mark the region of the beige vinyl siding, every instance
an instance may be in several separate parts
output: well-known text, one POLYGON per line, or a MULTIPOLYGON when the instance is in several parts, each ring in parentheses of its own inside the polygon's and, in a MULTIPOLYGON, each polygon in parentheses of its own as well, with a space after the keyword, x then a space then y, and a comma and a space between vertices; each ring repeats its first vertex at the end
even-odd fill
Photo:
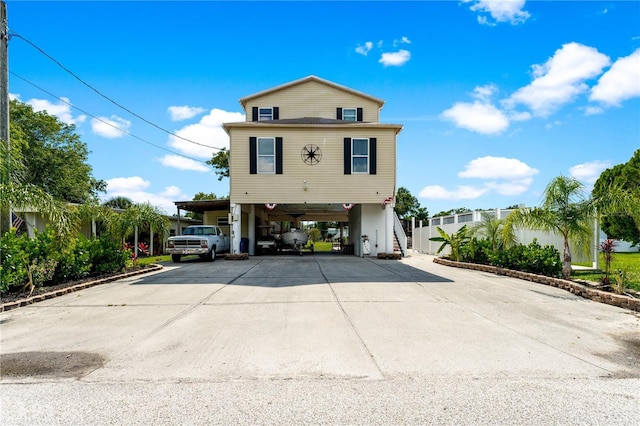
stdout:
MULTIPOLYGON (((225 210, 226 211, 208 211, 204 212, 203 219, 203 224, 208 225, 213 225, 218 226, 218 219, 219 217, 227 219, 229 212, 225 210)), ((226 235, 230 235, 230 229, 229 225, 221 225, 220 227, 226 235)))
POLYGON ((235 203, 372 203, 380 203, 394 193, 396 170, 396 128, 381 128, 303 127, 302 128, 268 126, 236 127, 231 129, 230 168, 231 201, 235 203), (249 174, 249 140, 251 136, 260 137, 283 137, 283 174, 249 174), (345 137, 354 138, 377 138, 377 169, 375 175, 365 174, 344 175, 344 147, 343 142, 345 137), (301 154, 302 148, 309 143, 319 146, 322 152, 322 159, 318 165, 308 165, 303 162, 301 154))
POLYGON ((363 108, 363 121, 374 123, 379 122, 379 104, 372 100, 314 81, 309 81, 302 84, 287 88, 251 99, 246 106, 246 113, 247 121, 252 121, 252 107, 279 107, 279 119, 286 119, 306 117, 318 117, 336 119, 336 108, 363 108))

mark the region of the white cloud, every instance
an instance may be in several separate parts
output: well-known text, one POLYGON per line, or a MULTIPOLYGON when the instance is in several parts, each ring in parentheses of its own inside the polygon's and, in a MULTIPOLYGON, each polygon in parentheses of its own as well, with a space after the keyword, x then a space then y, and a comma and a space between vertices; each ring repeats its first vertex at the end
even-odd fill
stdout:
POLYGON ((589 116, 592 115, 596 115, 604 112, 604 108, 596 106, 589 106, 584 109, 585 113, 585 115, 589 116))
POLYGON ((69 125, 75 125, 83 122, 87 119, 85 115, 80 115, 74 118, 71 112, 70 101, 68 98, 61 97, 61 102, 54 104, 47 100, 34 98, 27 101, 25 103, 31 106, 35 112, 45 111, 50 115, 56 116, 62 122, 69 125))
POLYGON ((229 147, 229 138, 226 132, 222 129, 221 124, 228 122, 240 122, 245 120, 244 114, 236 112, 229 112, 218 109, 213 109, 206 115, 202 117, 198 123, 185 126, 174 133, 183 138, 199 143, 200 145, 192 143, 174 136, 170 136, 168 142, 170 146, 178 151, 182 154, 192 157, 201 158, 207 160, 211 158, 215 150, 206 146, 218 148, 229 147))
POLYGON ((448 190, 438 185, 431 186, 427 186, 420 191, 419 196, 426 199, 437 200, 455 200, 474 199, 478 198, 487 192, 487 189, 483 188, 477 188, 469 186, 459 186, 453 191, 448 190))
POLYGON ((355 50, 358 53, 362 55, 367 56, 368 52, 373 48, 373 44, 371 41, 367 41, 364 45, 358 45, 355 50))
POLYGON ((180 106, 170 106, 168 109, 172 121, 179 121, 189 119, 194 117, 200 114, 206 110, 200 107, 180 106))
POLYGON ((497 92, 498 90, 497 86, 493 84, 488 84, 483 86, 477 86, 474 90, 472 96, 476 99, 485 102, 489 101, 493 95, 493 94, 497 92))
POLYGON ((176 210, 174 201, 188 200, 192 198, 185 194, 176 186, 169 186, 159 193, 155 194, 147 191, 151 183, 138 176, 120 177, 107 180, 107 192, 102 198, 104 201, 117 196, 123 196, 128 198, 137 203, 148 203, 161 209, 167 214, 173 214, 176 210))
POLYGON ((465 170, 458 173, 459 178, 475 178, 487 180, 478 186, 472 186, 462 185, 453 190, 449 190, 439 185, 427 186, 419 193, 420 197, 433 200, 452 200, 475 199, 489 193, 494 193, 505 196, 512 196, 522 194, 529 189, 533 181, 532 177, 540 172, 536 169, 519 160, 511 158, 486 156, 474 159, 465 166, 465 170))
POLYGON ((573 166, 569 170, 571 176, 580 181, 587 184, 593 184, 598 178, 603 171, 611 166, 611 162, 597 160, 573 166))
POLYGON ((525 179, 516 180, 505 182, 489 182, 485 183, 485 187, 489 190, 496 192, 500 195, 509 196, 520 195, 528 190, 533 180, 530 177, 525 179))
POLYGON ((411 40, 408 37, 404 36, 399 40, 394 40, 393 45, 394 47, 399 45, 402 44, 411 44, 411 40))
POLYGON ((212 171, 212 168, 207 166, 201 162, 196 161, 177 155, 166 155, 159 159, 160 163, 165 166, 174 168, 182 170, 187 170, 203 172, 207 172, 212 171))
POLYGON ((485 156, 473 160, 466 165, 464 171, 458 173, 458 177, 467 178, 496 179, 519 179, 531 177, 539 172, 538 170, 529 166, 525 163, 517 159, 501 157, 485 156))
POLYGON ((490 21, 486 15, 482 15, 478 16, 478 22, 482 24, 495 25, 494 21, 497 22, 509 22, 514 25, 525 22, 530 16, 529 12, 523 10, 525 4, 525 0, 463 0, 464 3, 472 2, 473 4, 470 8, 470 10, 490 15, 493 21, 490 21))
POLYGON ((92 118, 91 122, 91 126, 94 133, 103 137, 112 139, 121 137, 125 135, 124 131, 128 131, 131 126, 131 122, 120 117, 114 115, 109 118, 105 117, 92 118))
POLYGON ((381 57, 378 62, 382 63, 385 67, 388 66, 402 66, 411 59, 411 53, 406 50, 402 49, 396 52, 388 52, 382 53, 381 57))
POLYGON ((523 104, 529 107, 536 116, 547 116, 571 101, 579 94, 589 90, 585 81, 601 74, 603 68, 610 64, 609 58, 595 49, 578 43, 573 42, 564 45, 545 63, 541 65, 533 65, 534 82, 516 91, 504 104, 511 108, 516 104, 523 104))
POLYGON ((473 103, 464 103, 460 102, 455 104, 449 109, 444 111, 441 115, 442 118, 452 121, 458 127, 480 133, 489 135, 501 133, 509 127, 509 121, 504 113, 491 104, 476 101, 473 103))
POLYGON ((622 101, 635 97, 640 96, 640 49, 638 49, 629 56, 618 59, 604 75, 599 79, 597 84, 593 88, 589 99, 592 101, 597 101, 609 106, 619 106, 622 101))

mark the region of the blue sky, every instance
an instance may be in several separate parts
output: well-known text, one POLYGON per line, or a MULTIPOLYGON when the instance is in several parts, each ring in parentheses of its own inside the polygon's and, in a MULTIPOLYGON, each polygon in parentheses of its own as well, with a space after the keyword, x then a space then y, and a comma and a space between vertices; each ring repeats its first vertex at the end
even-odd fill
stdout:
POLYGON ((73 125, 89 147, 94 176, 109 183, 103 200, 119 194, 175 212, 173 201, 189 200, 198 192, 228 195, 228 180, 218 181, 211 167, 204 164, 216 149, 229 145, 220 123, 244 120, 239 98, 312 74, 385 100, 380 121, 405 126, 398 137, 398 186, 405 186, 431 214, 455 208, 502 208, 515 204, 538 205, 542 191, 551 178, 561 175, 577 177, 589 188, 603 169, 628 161, 640 144, 640 1, 552 1, 274 2, 36 2, 8 0, 9 33, 18 34, 9 43, 10 94, 73 125), (33 43, 97 91, 91 89, 23 40, 33 43), (172 136, 163 129, 201 145, 172 136), (118 107, 100 93, 129 110, 118 107))

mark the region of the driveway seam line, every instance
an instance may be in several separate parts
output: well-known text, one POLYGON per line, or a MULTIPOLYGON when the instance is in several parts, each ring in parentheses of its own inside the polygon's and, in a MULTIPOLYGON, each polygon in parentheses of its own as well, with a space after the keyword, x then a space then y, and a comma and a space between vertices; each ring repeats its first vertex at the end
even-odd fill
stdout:
POLYGON ((314 257, 314 259, 318 266, 320 272, 323 278, 326 282, 330 289, 333 295, 338 306, 353 332, 358 339, 361 345, 378 372, 382 378, 386 380, 386 376, 377 362, 373 354, 368 347, 360 333, 359 333, 352 320, 345 310, 343 305, 331 283, 323 272, 321 264, 314 257))

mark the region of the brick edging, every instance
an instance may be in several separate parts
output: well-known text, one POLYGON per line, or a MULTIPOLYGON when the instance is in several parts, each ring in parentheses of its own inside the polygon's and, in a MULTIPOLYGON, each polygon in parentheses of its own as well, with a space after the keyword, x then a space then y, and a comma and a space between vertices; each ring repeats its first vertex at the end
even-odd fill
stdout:
POLYGON ((434 262, 442 265, 466 269, 475 270, 497 274, 530 281, 563 289, 581 297, 595 301, 640 312, 640 299, 596 289, 573 281, 530 273, 502 268, 494 266, 488 265, 458 262, 443 258, 433 258, 434 262))
POLYGON ((112 276, 82 283, 73 286, 34 296, 8 303, 0 304, 0 312, 6 311, 56 297, 98 285, 130 277, 157 271, 163 269, 163 265, 153 264, 146 268, 145 268, 112 276))

